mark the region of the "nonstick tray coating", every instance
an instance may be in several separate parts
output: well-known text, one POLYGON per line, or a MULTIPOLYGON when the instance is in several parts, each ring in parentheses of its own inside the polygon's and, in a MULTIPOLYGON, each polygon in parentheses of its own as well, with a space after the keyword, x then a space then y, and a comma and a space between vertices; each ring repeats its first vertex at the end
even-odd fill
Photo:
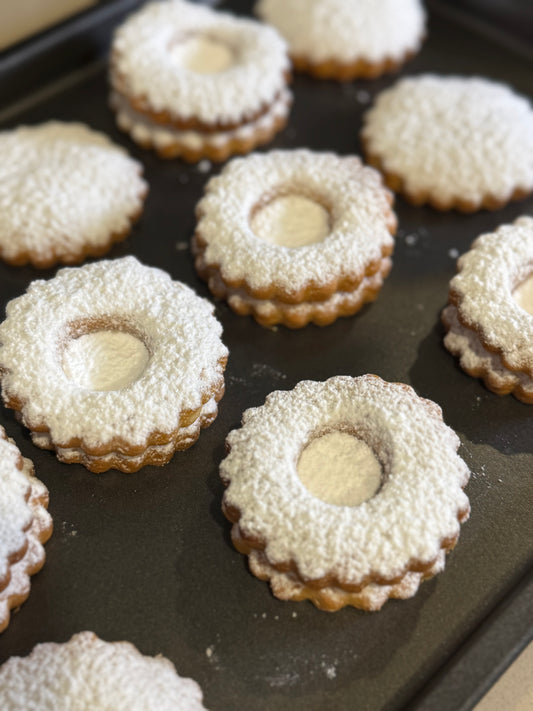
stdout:
MULTIPOLYGON (((476 236, 533 211, 531 198, 494 213, 483 212, 469 216, 411 207, 399 198, 395 204, 400 224, 392 271, 375 303, 327 328, 264 330, 251 319, 234 315, 223 302, 216 307, 230 352, 225 393, 217 420, 190 450, 179 453, 163 468, 147 467, 132 476, 114 472, 94 476, 81 466, 60 464, 52 453, 37 449, 9 410, 0 409, 0 422, 35 465, 36 473, 48 485, 55 532, 46 547, 47 559, 44 569, 32 579, 31 595, 0 638, 0 663, 12 655, 26 655, 37 642, 64 641, 80 630, 92 630, 106 640, 129 639, 145 654, 164 654, 174 662, 180 674, 200 682, 208 709, 286 710, 422 708, 427 684, 442 691, 436 703, 428 701, 424 708, 457 709, 483 687, 479 671, 473 695, 468 675, 435 676, 462 652, 487 618, 496 632, 476 653, 484 675, 494 668, 494 648, 511 657, 526 641, 527 625, 494 626, 530 568, 533 555, 531 476, 533 469, 533 409, 510 397, 499 398, 462 372, 442 344, 443 331, 439 319, 457 258, 476 236), (462 437, 461 453, 473 472, 467 490, 473 511, 442 574, 423 584, 413 600, 388 602, 379 614, 348 609, 332 614, 320 612, 309 603, 280 602, 271 596, 269 586, 250 575, 244 558, 231 546, 228 524, 219 510, 223 487, 217 475, 227 432, 238 425, 244 408, 260 405, 271 390, 292 388, 301 379, 322 380, 336 374, 358 375, 369 372, 412 385, 420 395, 435 400, 443 409, 445 421, 462 437)), ((4 127, 53 119, 83 121, 109 135, 144 163, 150 187, 144 215, 125 242, 114 247, 109 258, 133 253, 144 263, 164 269, 210 299, 209 291, 195 273, 188 243, 195 226, 194 207, 208 178, 220 169, 216 166, 188 166, 179 161, 165 162, 133 145, 116 127, 107 100, 106 70, 101 62, 76 75, 21 110, 5 114, 4 127)), ((368 101, 397 77, 340 85, 297 76, 294 83, 295 101, 288 127, 269 148, 307 147, 347 154, 360 152, 358 133, 368 101)), ((523 94, 533 96, 533 61, 431 5, 428 38, 420 54, 403 69, 402 75, 424 72, 478 74, 506 82, 523 94)), ((55 272, 0 265, 0 317, 8 300, 22 294, 32 279, 52 277, 55 272)), ((225 3, 241 11, 251 3, 225 3)), ((101 33, 110 33, 108 19, 101 33)))

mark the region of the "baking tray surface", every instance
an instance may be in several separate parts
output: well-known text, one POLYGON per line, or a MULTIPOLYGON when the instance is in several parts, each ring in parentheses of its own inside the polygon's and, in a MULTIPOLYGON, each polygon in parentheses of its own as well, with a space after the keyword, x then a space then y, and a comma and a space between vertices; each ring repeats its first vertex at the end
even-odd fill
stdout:
MULTIPOLYGON (((47 564, 32 580, 31 596, 0 638, 0 663, 13 654, 27 654, 38 641, 66 641, 72 634, 88 628, 106 640, 129 639, 145 654, 162 654, 172 659, 181 675, 194 677, 203 687, 206 707, 215 711, 243 708, 253 710, 384 709, 423 708, 425 688, 449 689, 449 677, 437 675, 478 631, 517 591, 533 560, 531 475, 533 470, 533 410, 510 397, 499 398, 462 372, 443 346, 439 317, 458 255, 467 250, 476 236, 533 211, 533 198, 500 210, 467 216, 411 207, 398 198, 396 206, 400 224, 392 271, 377 301, 358 314, 322 329, 311 326, 299 331, 261 329, 252 319, 235 316, 223 302, 215 305, 230 352, 224 396, 218 418, 191 449, 177 454, 164 468, 148 467, 130 476, 113 471, 95 476, 79 465, 60 465, 53 454, 35 448, 10 411, 0 409, 0 421, 49 488, 55 531, 46 548, 47 564), (331 615, 307 603, 282 603, 271 596, 268 585, 250 575, 244 558, 233 549, 220 505, 223 488, 217 474, 227 432, 238 425, 244 408, 260 405, 271 390, 291 388, 302 379, 323 380, 335 374, 357 375, 372 372, 388 380, 406 382, 442 406, 445 420, 462 437, 461 453, 473 471, 467 490, 473 511, 442 574, 423 584, 413 600, 388 602, 378 614, 346 609, 331 615)), ((150 189, 143 217, 125 242, 114 247, 109 257, 134 254, 144 263, 162 268, 210 299, 208 290, 195 274, 188 243, 195 226, 194 207, 208 178, 220 170, 214 165, 188 166, 179 161, 165 162, 133 145, 116 127, 108 105, 106 71, 101 62, 22 110, 4 111, 4 127, 53 119, 80 120, 108 134, 144 163, 150 189)), ((288 127, 269 148, 307 147, 347 154, 360 153, 358 134, 362 116, 373 96, 396 80, 396 76, 338 85, 297 76, 294 83, 295 102, 288 127)), ((528 59, 454 19, 433 3, 427 40, 419 56, 407 65, 401 75, 425 72, 476 74, 507 82, 522 94, 533 96, 533 65, 528 59)), ((55 272, 0 265, 0 318, 8 300, 23 293, 32 279, 52 277, 55 272)), ((527 625, 521 630, 514 626, 511 633, 503 628, 477 658, 489 660, 496 644, 511 657, 527 641, 527 625)), ((444 693, 435 709, 458 709, 462 680, 452 702, 444 693)), ((251 3, 228 2, 224 5, 244 11, 251 3)))

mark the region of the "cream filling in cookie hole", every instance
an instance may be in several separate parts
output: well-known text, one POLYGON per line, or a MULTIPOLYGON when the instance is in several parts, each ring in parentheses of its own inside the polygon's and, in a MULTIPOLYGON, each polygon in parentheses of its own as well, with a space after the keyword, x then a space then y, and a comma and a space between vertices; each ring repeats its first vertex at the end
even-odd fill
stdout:
POLYGON ((513 297, 516 303, 524 310, 533 316, 533 272, 515 288, 513 292, 513 297))
POLYGON ((327 237, 331 230, 330 212, 320 203, 301 195, 290 194, 276 197, 268 203, 253 210, 250 219, 250 226, 255 235, 266 242, 291 248, 297 248, 321 242, 327 237))
POLYGON ((68 379, 89 390, 102 391, 118 390, 126 387, 137 380, 143 373, 148 363, 150 355, 144 343, 138 338, 126 332, 118 331, 102 330, 79 336, 68 341, 63 353, 63 369, 68 379))
POLYGON ((297 466, 298 476, 306 488, 312 495, 329 504, 354 507, 373 497, 380 487, 382 479, 382 466, 372 450, 364 441, 349 433, 340 431, 333 431, 315 438, 302 450, 297 466))
POLYGON ((199 74, 217 74, 223 72, 235 63, 235 57, 231 48, 226 44, 211 37, 199 35, 190 35, 171 44, 170 49, 170 56, 175 63, 186 70, 199 74))

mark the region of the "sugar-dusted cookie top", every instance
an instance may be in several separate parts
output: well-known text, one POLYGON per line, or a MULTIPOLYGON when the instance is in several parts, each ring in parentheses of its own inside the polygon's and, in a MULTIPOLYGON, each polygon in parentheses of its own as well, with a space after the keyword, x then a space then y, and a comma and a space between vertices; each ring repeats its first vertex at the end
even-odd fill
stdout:
POLYGON ((86 255, 102 255, 115 241, 127 237, 132 221, 140 215, 147 187, 141 176, 142 167, 104 135, 82 124, 52 121, 35 126, 26 126, 0 132, 0 257, 14 265, 30 263, 38 267, 47 267, 57 262, 68 263, 80 262, 86 255))
POLYGON ((74 636, 65 644, 47 643, 37 645, 28 657, 12 657, 0 669, 0 707, 6 711, 58 711, 62 709, 80 711, 204 711, 201 689, 194 680, 178 676, 173 664, 163 656, 152 657, 144 656, 129 642, 106 643, 90 632, 82 632, 74 636))
POLYGON ((362 281, 368 264, 378 264, 382 258, 392 252, 396 219, 391 207, 393 197, 384 186, 380 175, 355 156, 348 157, 299 149, 256 154, 229 162, 221 173, 208 182, 204 196, 197 206, 197 235, 205 247, 203 258, 207 265, 218 265, 223 278, 235 285, 245 283, 253 293, 281 295, 286 301, 297 301, 301 292, 311 292, 311 299, 324 298, 343 286, 348 290, 362 281), (277 237, 271 224, 279 224, 277 237))
POLYGON ((424 35, 425 15, 420 0, 259 0, 255 7, 257 14, 263 19, 277 28, 289 44, 291 55, 297 59, 305 58, 315 64, 331 61, 346 65, 358 60, 377 65, 386 60, 402 61, 408 53, 414 53, 418 48, 424 35))
POLYGON ((362 139, 369 161, 383 171, 390 187, 401 192, 415 204, 430 203, 440 209, 457 208, 468 212, 483 208, 497 208, 511 200, 523 197, 533 190, 533 112, 530 102, 505 85, 477 77, 470 78, 451 76, 421 75, 400 80, 393 87, 382 92, 365 116, 362 139))
POLYGON ((241 18, 182 0, 147 4, 133 15, 117 30, 113 43, 111 73, 112 86, 121 94, 129 97, 135 107, 161 116, 163 112, 170 118, 190 119, 218 128, 248 121, 266 109, 284 88, 290 67, 285 42, 275 30, 253 20, 241 18))
POLYGON ((10 561, 15 560, 23 554, 27 545, 26 531, 30 527, 33 516, 28 503, 30 484, 23 470, 23 462, 20 452, 14 443, 7 439, 4 429, 0 427, 0 480, 1 484, 0 497, 0 588, 4 588, 9 579, 9 573, 10 561))
POLYGON ((32 462, 23 457, 13 441, 7 438, 4 428, 0 427, 0 631, 4 630, 9 623, 11 610, 20 606, 28 596, 30 587, 29 576, 34 574, 42 567, 45 557, 42 544, 49 538, 52 530, 52 521, 46 510, 48 503, 48 492, 44 484, 35 477, 32 462))
POLYGON ((82 448, 97 455, 117 451, 134 457, 149 445, 169 444, 177 430, 192 424, 204 405, 223 389, 223 371, 228 352, 220 338, 222 329, 210 303, 160 269, 144 266, 133 256, 115 260, 101 261, 80 267, 60 270, 53 279, 33 281, 25 294, 7 303, 7 319, 0 326, 0 369, 4 402, 20 412, 25 425, 35 432, 48 434, 47 447, 82 448))
POLYGON ((460 321, 466 326, 479 332, 484 344, 488 349, 505 355, 505 360, 512 369, 527 371, 533 378, 533 316, 512 297, 514 291, 533 271, 533 218, 525 216, 518 219, 512 224, 499 227, 495 232, 482 235, 475 240, 470 250, 458 259, 458 273, 450 283, 450 298, 457 308, 460 321))
POLYGON ((445 347, 459 359, 461 367, 471 376, 482 378, 487 388, 499 395, 512 393, 524 403, 533 403, 533 217, 523 216, 510 225, 502 225, 496 231, 482 235, 475 240, 469 251, 462 255, 458 261, 458 273, 450 282, 449 303, 442 313, 442 320, 447 331, 444 340, 445 347))
POLYGON ((469 478, 468 468, 456 452, 460 442, 457 435, 445 425, 439 405, 419 397, 408 385, 386 382, 375 376, 366 375, 361 377, 335 376, 324 382, 302 381, 291 391, 275 391, 268 396, 263 406, 247 410, 244 414, 242 427, 231 432, 227 439, 229 454, 221 463, 220 474, 226 486, 223 505, 226 515, 234 524, 233 539, 262 552, 268 564, 282 571, 294 571, 298 580, 317 585, 340 585, 356 591, 373 582, 384 584, 396 582, 411 570, 421 570, 437 561, 443 549, 451 548, 459 533, 460 523, 468 517, 469 503, 463 489, 469 478), (368 446, 379 463, 382 481, 373 496, 356 505, 331 503, 310 492, 300 477, 299 469, 303 452, 318 439, 332 432, 349 433, 368 446))

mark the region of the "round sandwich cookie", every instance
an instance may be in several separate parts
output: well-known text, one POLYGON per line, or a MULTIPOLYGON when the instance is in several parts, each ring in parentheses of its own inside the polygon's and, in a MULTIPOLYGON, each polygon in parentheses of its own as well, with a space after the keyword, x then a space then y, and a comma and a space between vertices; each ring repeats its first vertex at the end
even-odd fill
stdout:
POLYGON ((15 266, 29 264, 42 269, 59 263, 68 264, 79 263, 87 257, 100 256, 109 251, 114 243, 125 239, 142 212, 147 185, 142 176, 142 166, 104 135, 82 124, 51 121, 40 125, 26 126, 0 132, 0 258, 15 266))
POLYGON ((393 194, 385 188, 378 172, 364 165, 360 159, 300 149, 291 151, 275 151, 232 160, 219 175, 210 180, 196 210, 198 222, 192 245, 197 270, 217 298, 224 298, 236 313, 243 315, 251 314, 261 325, 268 327, 282 324, 290 328, 300 328, 311 322, 321 326, 330 324, 340 316, 349 316, 359 311, 364 304, 375 299, 392 265, 391 258, 397 221, 392 208, 393 194))
POLYGON ((251 573, 263 580, 268 580, 275 596, 282 600, 311 600, 318 608, 332 612, 348 605, 367 610, 379 610, 389 598, 410 598, 417 592, 420 582, 443 570, 446 553, 456 545, 461 525, 469 516, 469 501, 463 490, 469 478, 469 470, 457 453, 459 438, 444 424, 440 407, 433 402, 419 397, 409 385, 385 382, 376 376, 367 375, 358 377, 336 376, 324 382, 302 381, 291 391, 273 391, 262 406, 245 411, 241 428, 231 432, 226 440, 228 454, 220 465, 220 476, 227 487, 223 499, 223 510, 232 525, 232 539, 236 549, 248 556, 251 573))
POLYGON ((477 77, 440 76, 428 74, 403 79, 377 96, 373 107, 365 114, 362 141, 367 160, 384 174, 387 185, 415 205, 429 204, 439 210, 455 209, 466 213, 484 209, 499 209, 509 202, 523 198, 533 191, 533 110, 529 101, 504 84, 477 77))
POLYGON ((0 326, 0 377, 4 404, 16 412, 37 446, 54 450, 62 462, 80 462, 93 472, 102 472, 110 468, 132 473, 147 464, 161 465, 168 462, 176 450, 187 449, 197 440, 201 428, 209 425, 217 415, 217 405, 224 392, 224 373, 228 352, 220 339, 222 327, 213 314, 214 308, 208 301, 197 296, 188 286, 172 280, 166 272, 142 265, 133 256, 58 271, 54 279, 33 281, 25 294, 7 303, 7 319, 0 326))
POLYGON ((236 153, 247 153, 257 146, 269 142, 286 124, 292 99, 288 86, 290 67, 286 44, 276 30, 253 20, 241 18, 182 0, 169 0, 147 5, 131 16, 116 32, 112 46, 110 70, 111 104, 119 127, 141 146, 154 149, 163 158, 180 157, 190 162, 206 159, 221 162, 236 153))
POLYGON ((30 589, 30 577, 41 569, 45 560, 44 544, 52 534, 52 520, 47 511, 48 503, 48 492, 43 483, 34 476, 34 469, 31 461, 23 457, 13 441, 7 437, 4 430, 0 425, 0 632, 6 629, 10 621, 11 611, 19 608, 29 595, 30 589))
POLYGON ((442 320, 447 331, 444 341, 446 348, 459 359, 460 366, 471 376, 482 379, 487 388, 498 395, 513 394, 522 402, 533 403, 533 217, 521 217, 512 224, 499 227, 495 232, 482 235, 475 240, 469 251, 458 259, 458 274, 450 281, 449 304, 442 313, 442 320))
POLYGON ((255 7, 258 16, 276 28, 288 42, 291 57, 296 71, 306 72, 319 79, 348 80, 359 78, 374 78, 388 72, 395 71, 418 51, 425 34, 425 14, 420 0, 259 0, 255 7))

